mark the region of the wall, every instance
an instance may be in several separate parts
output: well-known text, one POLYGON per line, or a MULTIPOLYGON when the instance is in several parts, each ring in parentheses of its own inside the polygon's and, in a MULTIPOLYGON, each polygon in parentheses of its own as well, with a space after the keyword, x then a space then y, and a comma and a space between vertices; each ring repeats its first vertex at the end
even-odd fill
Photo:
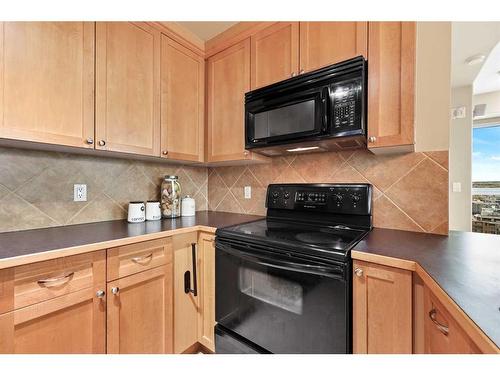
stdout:
POLYGON ((450 103, 451 77, 451 22, 417 22, 416 82, 415 117, 416 128, 415 151, 425 151, 445 150, 449 149, 450 103))
POLYGON ((440 151, 420 153, 411 153, 396 155, 375 155, 366 150, 348 151, 311 154, 273 158, 272 163, 249 166, 221 167, 209 168, 208 185, 209 206, 211 210, 265 215, 264 203, 267 185, 271 183, 298 182, 367 182, 374 185, 374 226, 379 227, 439 233, 448 233, 448 151, 440 151), (252 186, 252 199, 244 199, 244 186, 252 186))
POLYGON ((183 195, 188 194, 195 198, 197 210, 207 210, 207 168, 199 168, 161 163, 157 163, 102 157, 98 157, 5 148, 0 147, 0 232, 107 220, 124 219, 127 214, 127 203, 132 200, 148 200, 159 199, 159 185, 163 176, 167 174, 179 175, 183 195), (87 184, 88 202, 73 202, 73 186, 76 182, 87 184))
POLYGON ((466 117, 462 119, 455 119, 451 121, 450 134, 450 194, 449 192, 450 226, 451 230, 471 231, 471 212, 472 208, 471 197, 472 147, 472 86, 454 88, 452 91, 452 108, 466 106, 466 117), (452 186, 453 182, 457 182, 461 183, 461 192, 452 192, 452 186))
POLYGON ((486 108, 485 115, 500 115, 500 91, 495 91, 491 92, 474 95, 472 96, 473 106, 479 104, 486 104, 486 108))

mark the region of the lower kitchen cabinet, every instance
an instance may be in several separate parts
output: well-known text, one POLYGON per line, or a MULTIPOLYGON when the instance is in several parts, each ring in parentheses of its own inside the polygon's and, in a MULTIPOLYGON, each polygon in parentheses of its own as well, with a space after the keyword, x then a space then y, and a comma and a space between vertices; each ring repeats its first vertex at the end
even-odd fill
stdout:
POLYGON ((31 354, 52 354, 105 353, 106 327, 105 267, 106 263, 105 250, 92 253, 78 255, 20 266, 8 269, 0 270, 0 313, 0 340, 0 353, 31 354))
POLYGON ((88 288, 7 313, 0 316, 0 353, 21 354, 90 354, 105 353, 106 321, 106 301, 97 297, 95 292, 92 288, 88 288))
POLYGON ((424 332, 424 353, 429 354, 480 354, 481 352, 455 320, 452 317, 450 313, 438 299, 433 294, 427 287, 424 287, 424 309, 425 313, 424 332))
POLYGON ((174 262, 174 353, 180 353, 193 351, 197 351, 198 335, 199 292, 198 287, 199 276, 197 272, 199 268, 198 254, 198 234, 194 232, 173 236, 174 262))
POLYGON ((372 353, 387 353, 412 354, 412 272, 405 270, 359 261, 353 261, 353 352, 361 354, 372 353))
POLYGON ((215 320, 215 257, 214 234, 201 232, 199 233, 194 232, 185 234, 173 236, 174 260, 174 353, 189 353, 198 351, 215 352, 214 332, 215 320))
POLYGON ((162 238, 134 244, 108 249, 107 254, 107 294, 108 298, 107 315, 107 353, 118 354, 149 353, 173 353, 173 285, 172 242, 171 238, 162 238))
POLYGON ((107 287, 108 299, 107 330, 107 353, 116 354, 129 354, 138 353, 151 354, 172 353, 172 263, 161 266, 110 282, 107 287))
POLYGON ((200 281, 201 293, 199 297, 199 310, 198 331, 199 343, 203 345, 208 351, 215 352, 215 340, 214 336, 215 318, 215 235, 201 232, 198 237, 199 249, 200 275, 200 281))

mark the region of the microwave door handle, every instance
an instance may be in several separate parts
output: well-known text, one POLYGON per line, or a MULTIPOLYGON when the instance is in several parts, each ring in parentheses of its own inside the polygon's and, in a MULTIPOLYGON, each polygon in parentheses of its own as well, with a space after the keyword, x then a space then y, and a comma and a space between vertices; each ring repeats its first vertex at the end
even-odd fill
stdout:
POLYGON ((330 92, 329 87, 325 87, 323 90, 322 97, 322 123, 323 121, 322 129, 324 133, 327 130, 328 122, 328 103, 330 96, 330 92))
POLYGON ((334 267, 311 265, 307 265, 294 262, 285 261, 261 255, 251 254, 247 252, 235 249, 233 247, 219 244, 217 244, 217 249, 221 250, 229 254, 248 261, 262 265, 291 271, 309 274, 314 274, 336 278, 343 279, 344 275, 342 270, 334 267))

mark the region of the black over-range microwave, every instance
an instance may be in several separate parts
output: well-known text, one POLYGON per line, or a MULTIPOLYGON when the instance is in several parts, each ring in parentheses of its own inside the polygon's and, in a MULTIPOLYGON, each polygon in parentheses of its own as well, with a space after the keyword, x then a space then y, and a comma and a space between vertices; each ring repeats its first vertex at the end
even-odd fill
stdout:
POLYGON ((355 58, 339 63, 249 92, 245 94, 245 148, 269 156, 285 154, 291 152, 308 152, 357 148, 366 146, 366 105, 367 61, 360 56, 355 58))

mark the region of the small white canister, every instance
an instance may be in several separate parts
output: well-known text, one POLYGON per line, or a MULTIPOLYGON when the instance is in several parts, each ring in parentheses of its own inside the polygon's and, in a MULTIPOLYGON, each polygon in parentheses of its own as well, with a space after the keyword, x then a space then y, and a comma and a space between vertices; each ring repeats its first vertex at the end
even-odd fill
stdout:
POLYGON ((160 220, 162 216, 161 215, 160 202, 158 201, 147 201, 146 204, 146 220, 149 221, 160 220))
POLYGON ((195 200, 188 195, 187 195, 182 199, 181 210, 181 215, 184 216, 195 216, 195 200))
POLYGON ((144 222, 145 220, 145 206, 144 202, 136 201, 134 201, 129 203, 128 208, 128 222, 131 223, 135 223, 144 222))

